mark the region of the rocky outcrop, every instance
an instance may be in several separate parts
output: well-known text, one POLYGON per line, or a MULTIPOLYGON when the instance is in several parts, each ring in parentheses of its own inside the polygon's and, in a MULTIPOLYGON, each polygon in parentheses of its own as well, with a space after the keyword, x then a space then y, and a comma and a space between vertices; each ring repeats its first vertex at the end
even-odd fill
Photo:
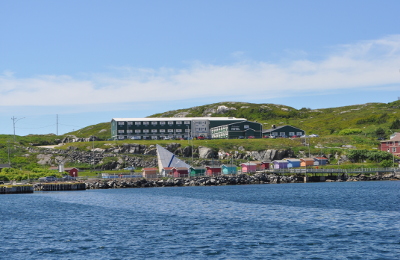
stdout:
MULTIPOLYGON (((88 151, 83 151, 71 145, 67 150, 56 149, 36 148, 26 148, 31 153, 37 153, 38 163, 44 165, 57 165, 62 162, 67 162, 84 163, 94 165, 98 169, 119 169, 127 166, 144 167, 156 167, 157 163, 156 154, 157 156, 156 146, 152 145, 131 144, 125 143, 117 145, 113 143, 106 144, 107 148, 95 148, 87 147, 88 151)), ((242 160, 246 160, 269 161, 282 159, 286 157, 295 157, 293 151, 289 150, 277 150, 271 149, 260 151, 246 151, 242 146, 232 151, 216 150, 208 147, 202 146, 195 148, 189 145, 182 145, 178 143, 169 143, 165 148, 177 156, 184 158, 189 158, 193 157, 194 161, 193 165, 205 165, 214 159, 219 160, 229 159, 242 160)))

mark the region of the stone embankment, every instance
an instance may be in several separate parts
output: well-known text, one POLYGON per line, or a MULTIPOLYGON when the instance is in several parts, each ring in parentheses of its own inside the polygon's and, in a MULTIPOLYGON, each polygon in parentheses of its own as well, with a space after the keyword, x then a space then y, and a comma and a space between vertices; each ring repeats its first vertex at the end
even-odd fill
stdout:
MULTIPOLYGON (((225 176, 203 177, 179 178, 147 179, 126 179, 100 180, 90 181, 86 182, 86 189, 101 189, 124 188, 134 188, 157 187, 169 187, 192 186, 211 186, 234 185, 259 184, 299 183, 304 181, 304 176, 285 176, 263 173, 259 173, 252 175, 241 174, 234 176, 225 176)), ((369 176, 363 175, 349 177, 344 175, 340 176, 327 176, 323 178, 319 177, 308 177, 308 182, 342 181, 368 181, 391 180, 400 180, 400 176, 392 174, 385 175, 373 175, 369 176)))
POLYGON ((156 187, 168 187, 191 186, 209 186, 232 185, 257 184, 292 183, 297 182, 297 178, 294 176, 284 176, 261 174, 250 175, 243 174, 235 176, 226 176, 204 177, 179 178, 157 179, 151 179, 129 180, 125 179, 115 180, 99 180, 92 182, 86 182, 86 189, 98 189, 121 188, 133 188, 156 187))

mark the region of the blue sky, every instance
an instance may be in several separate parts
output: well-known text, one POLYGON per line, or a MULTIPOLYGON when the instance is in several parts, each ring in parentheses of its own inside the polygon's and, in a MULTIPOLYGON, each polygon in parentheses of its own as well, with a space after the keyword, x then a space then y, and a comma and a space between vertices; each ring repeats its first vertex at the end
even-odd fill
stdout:
POLYGON ((108 122, 114 117, 144 117, 155 113, 224 101, 283 104, 297 108, 323 108, 375 102, 390 102, 400 98, 400 32, 398 20, 399 1, 327 1, 237 1, 233 0, 193 1, 137 1, 133 0, 93 1, 89 0, 45 1, 2 0, 0 6, 0 134, 13 134, 13 117, 17 118, 15 130, 17 135, 57 133, 61 134, 97 123, 108 122))

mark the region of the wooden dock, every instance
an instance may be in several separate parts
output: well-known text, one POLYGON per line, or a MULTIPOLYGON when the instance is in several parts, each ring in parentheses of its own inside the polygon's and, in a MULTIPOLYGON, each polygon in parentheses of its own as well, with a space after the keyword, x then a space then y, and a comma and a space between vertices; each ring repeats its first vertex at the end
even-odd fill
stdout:
POLYGON ((40 183, 34 185, 34 190, 37 191, 65 191, 82 190, 86 190, 86 184, 84 183, 40 183))
POLYGON ((33 185, 0 185, 0 194, 17 194, 28 193, 32 193, 34 192, 34 188, 33 185))

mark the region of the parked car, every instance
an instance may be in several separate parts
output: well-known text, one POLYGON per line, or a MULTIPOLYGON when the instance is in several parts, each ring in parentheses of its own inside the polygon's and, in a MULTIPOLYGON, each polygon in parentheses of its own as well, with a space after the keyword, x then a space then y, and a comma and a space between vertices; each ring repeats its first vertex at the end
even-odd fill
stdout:
POLYGON ((249 136, 246 138, 250 139, 254 139, 256 137, 252 136, 249 136))
POLYGON ((46 176, 48 177, 43 177, 39 178, 39 181, 44 182, 48 182, 57 181, 57 178, 53 176, 46 176))
POLYGON ((63 181, 73 180, 76 180, 76 177, 73 177, 69 175, 66 175, 61 178, 63 181))
POLYGON ((244 139, 244 136, 239 136, 238 139, 244 139))
POLYGON ((320 136, 316 134, 312 134, 308 137, 318 137, 320 136))
POLYGON ((200 140, 204 140, 206 138, 203 136, 198 136, 197 139, 200 140))

